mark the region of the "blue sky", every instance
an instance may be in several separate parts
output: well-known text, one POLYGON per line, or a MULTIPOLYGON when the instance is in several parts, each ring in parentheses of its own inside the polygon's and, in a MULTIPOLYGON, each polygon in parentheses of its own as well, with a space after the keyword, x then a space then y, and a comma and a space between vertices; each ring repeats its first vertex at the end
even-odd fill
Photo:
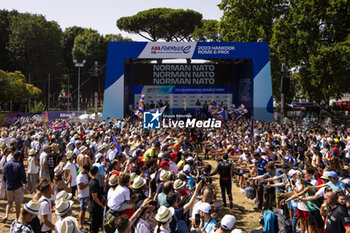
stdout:
POLYGON ((97 30, 102 34, 115 34, 120 33, 124 36, 130 37, 134 40, 145 40, 140 37, 122 32, 116 27, 116 20, 121 17, 133 15, 140 11, 146 10, 152 8, 165 7, 177 9, 191 9, 202 13, 204 19, 214 19, 218 20, 222 17, 222 13, 217 6, 222 0, 99 0, 59 0, 0 0, 0 8, 10 10, 14 9, 20 12, 26 12, 45 15, 46 19, 55 21, 60 25, 63 30, 68 27, 73 26, 78 26, 92 28, 97 30))

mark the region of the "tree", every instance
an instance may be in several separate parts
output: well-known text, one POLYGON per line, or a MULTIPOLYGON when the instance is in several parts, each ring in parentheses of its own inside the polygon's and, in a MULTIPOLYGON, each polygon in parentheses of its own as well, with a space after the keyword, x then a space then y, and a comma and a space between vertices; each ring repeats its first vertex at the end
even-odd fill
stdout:
POLYGON ((202 19, 202 21, 201 26, 196 25, 193 33, 192 36, 195 41, 201 41, 214 42, 218 42, 222 40, 221 37, 219 30, 219 22, 216 20, 206 20, 202 19))
MULTIPOLYGON (((41 90, 47 91, 47 86, 48 74, 50 73, 52 78, 61 74, 63 68, 63 64, 60 40, 61 40, 61 30, 59 26, 56 22, 46 20, 44 16, 40 15, 34 15, 27 13, 14 15, 10 18, 9 29, 9 40, 7 48, 11 57, 11 61, 15 63, 18 67, 26 76, 31 78, 31 83, 35 83, 41 90)), ((59 91, 60 89, 59 80, 53 79, 51 84, 51 91, 59 91)))
POLYGON ((2 70, 0 70, 0 82, 1 86, 0 91, 0 96, 1 102, 14 101, 26 100, 30 99, 37 98, 41 95, 41 90, 34 86, 34 85, 26 83, 24 75, 20 72, 19 71, 11 72, 6 72, 2 70))
POLYGON ((124 37, 120 34, 107 34, 104 36, 104 40, 108 43, 108 42, 117 41, 124 42, 122 41, 127 42, 131 42, 132 40, 131 38, 125 37, 124 37))
POLYGON ((129 33, 133 33, 137 34, 146 39, 152 41, 157 41, 161 39, 168 41, 192 41, 192 34, 195 29, 195 26, 200 26, 201 24, 202 15, 196 11, 190 10, 177 9, 163 8, 155 8, 144 11, 139 12, 135 15, 127 17, 123 17, 117 20, 117 27, 121 30, 125 31, 129 33))
POLYGON ((305 97, 307 97, 310 101, 325 102, 327 107, 331 97, 339 98, 344 93, 350 91, 349 66, 349 60, 350 56, 349 49, 350 21, 350 6, 347 1, 343 0, 338 1, 304 0, 294 0, 290 2, 290 8, 288 12, 284 17, 277 20, 275 25, 274 32, 271 42, 271 47, 274 48, 273 53, 290 66, 288 67, 297 67, 299 74, 297 77, 297 82, 305 97))
POLYGON ((223 0, 219 5, 220 9, 224 11, 222 19, 220 22, 220 30, 224 41, 249 42, 256 42, 259 38, 263 41, 269 42, 273 34, 273 26, 275 21, 286 13, 288 9, 288 0, 272 0, 268 1, 264 0, 223 0))

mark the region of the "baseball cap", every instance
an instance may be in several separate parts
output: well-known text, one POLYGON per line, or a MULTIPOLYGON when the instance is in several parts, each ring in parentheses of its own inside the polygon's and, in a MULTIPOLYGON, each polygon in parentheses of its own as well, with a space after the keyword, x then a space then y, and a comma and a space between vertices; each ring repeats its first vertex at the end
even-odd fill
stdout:
POLYGON ((335 171, 332 171, 328 172, 326 176, 328 177, 332 177, 333 178, 338 179, 338 176, 336 172, 335 171))
POLYGON ((167 161, 165 160, 163 161, 162 161, 160 165, 161 167, 168 166, 171 164, 167 161))
POLYGON ((203 212, 207 214, 209 214, 212 208, 209 203, 205 202, 202 203, 201 202, 198 209, 203 212))
POLYGON ((222 229, 226 231, 228 231, 232 230, 236 222, 236 218, 232 215, 225 215, 222 219, 220 223, 222 229))
POLYGON ((183 169, 184 173, 190 173, 191 171, 191 167, 187 164, 186 164, 183 169))
POLYGON ((291 169, 288 173, 288 176, 291 177, 297 173, 297 170, 292 169, 292 171, 291 169))

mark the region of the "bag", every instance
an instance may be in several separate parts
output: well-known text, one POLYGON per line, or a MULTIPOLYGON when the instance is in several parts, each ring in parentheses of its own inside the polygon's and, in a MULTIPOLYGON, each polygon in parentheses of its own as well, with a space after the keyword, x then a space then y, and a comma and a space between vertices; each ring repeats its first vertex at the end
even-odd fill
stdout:
POLYGON ((244 190, 244 193, 246 197, 250 199, 254 199, 256 196, 256 190, 254 188, 250 187, 246 187, 244 190))
POLYGON ((280 233, 292 233, 292 226, 290 220, 283 214, 283 210, 281 209, 275 209, 274 212, 276 216, 276 223, 277 223, 275 228, 275 232, 280 233))
POLYGON ((115 225, 115 221, 116 219, 120 214, 119 212, 113 211, 110 208, 106 213, 104 217, 103 223, 104 231, 106 233, 114 233, 116 229, 115 225))

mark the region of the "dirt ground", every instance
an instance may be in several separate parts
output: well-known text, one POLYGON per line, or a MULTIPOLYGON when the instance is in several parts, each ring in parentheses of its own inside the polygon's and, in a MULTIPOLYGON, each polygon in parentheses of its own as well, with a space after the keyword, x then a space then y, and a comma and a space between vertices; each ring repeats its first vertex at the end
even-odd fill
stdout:
MULTIPOLYGON (((243 232, 249 232, 259 226, 258 220, 261 215, 262 214, 253 210, 255 206, 252 200, 245 197, 238 187, 233 183, 232 190, 234 207, 232 210, 228 207, 220 207, 218 213, 217 220, 219 220, 226 214, 230 214, 234 215, 237 220, 236 227, 243 230, 243 232)), ((15 211, 14 205, 9 216, 7 223, 1 223, 1 221, 5 214, 5 210, 7 201, 5 200, 0 200, 0 229, 0 233, 8 233, 12 222, 15 218, 15 211)), ((213 179, 216 189, 218 200, 222 200, 221 197, 221 193, 219 183, 219 175, 214 175, 213 179)), ((74 200, 73 212, 78 213, 79 211, 79 204, 77 200, 74 200)), ((216 168, 217 162, 210 160, 205 160, 205 162, 211 164, 214 170, 216 168)), ((24 203, 28 202, 32 196, 30 193, 25 195, 24 203)), ((55 215, 53 211, 52 216, 55 223, 55 215)), ((88 218, 88 212, 87 215, 88 218)))

